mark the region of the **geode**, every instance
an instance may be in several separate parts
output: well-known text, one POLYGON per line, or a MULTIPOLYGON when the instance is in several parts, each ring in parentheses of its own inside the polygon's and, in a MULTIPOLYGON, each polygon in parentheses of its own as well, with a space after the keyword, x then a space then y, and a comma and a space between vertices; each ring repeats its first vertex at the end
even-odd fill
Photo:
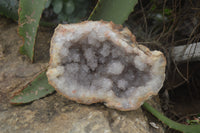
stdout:
POLYGON ((156 95, 162 86, 165 78, 165 72, 166 60, 163 54, 159 51, 150 51, 147 47, 137 44, 135 37, 127 28, 123 28, 122 26, 113 24, 112 22, 96 21, 87 21, 77 24, 61 24, 57 27, 51 40, 50 57, 49 67, 47 73, 49 83, 59 92, 66 97, 79 103, 90 104, 100 102, 104 103, 106 106, 124 111, 134 110, 140 107, 145 100, 149 99, 152 95, 156 95))

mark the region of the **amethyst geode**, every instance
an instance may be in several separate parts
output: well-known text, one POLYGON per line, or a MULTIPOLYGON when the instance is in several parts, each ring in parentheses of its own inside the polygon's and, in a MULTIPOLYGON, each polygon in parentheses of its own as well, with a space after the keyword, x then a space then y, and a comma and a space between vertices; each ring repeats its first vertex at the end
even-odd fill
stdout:
POLYGON ((153 95, 156 95, 162 86, 165 78, 165 72, 166 60, 163 54, 159 51, 151 51, 146 47, 142 45, 137 45, 135 37, 128 29, 118 25, 113 24, 112 22, 96 21, 88 21, 76 24, 69 24, 59 25, 56 29, 51 41, 50 56, 50 61, 47 73, 48 79, 51 85, 55 87, 58 92, 70 99, 79 102, 79 103, 90 104, 98 102, 103 102, 106 106, 124 111, 130 110, 134 110, 140 107, 142 103, 153 95))

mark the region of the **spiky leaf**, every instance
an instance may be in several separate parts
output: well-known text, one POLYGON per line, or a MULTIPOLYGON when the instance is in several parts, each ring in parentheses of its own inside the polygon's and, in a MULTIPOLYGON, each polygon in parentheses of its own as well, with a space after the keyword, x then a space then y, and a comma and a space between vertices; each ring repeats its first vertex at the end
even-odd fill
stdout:
POLYGON ((150 105, 149 104, 145 102, 143 105, 143 107, 151 113, 157 118, 165 124, 170 128, 180 131, 184 133, 200 133, 200 125, 186 125, 178 123, 166 117, 155 109, 150 105))
POLYGON ((24 42, 23 46, 20 48, 20 52, 23 54, 26 54, 33 62, 34 49, 35 39, 37 31, 37 30, 42 12, 44 8, 44 6, 46 2, 46 0, 20 0, 19 7, 19 31, 19 35, 23 37, 24 42))
POLYGON ((65 9, 65 13, 68 14, 72 14, 75 9, 75 5, 73 1, 74 0, 71 0, 67 1, 65 4, 64 2, 65 9))
POLYGON ((48 80, 46 74, 46 72, 47 71, 43 72, 36 77, 33 81, 29 83, 11 98, 10 103, 13 104, 23 104, 31 102, 37 99, 39 99, 45 96, 54 92, 55 90, 52 86, 48 84, 48 80))
POLYGON ((112 21, 117 24, 123 24, 125 20, 127 20, 130 13, 134 10, 134 6, 137 4, 138 0, 98 0, 98 2, 95 8, 91 14, 89 18, 89 20, 101 20, 101 19, 105 21, 112 21))
POLYGON ((63 1, 61 0, 54 0, 52 3, 53 7, 53 11, 57 14, 59 14, 61 11, 63 7, 63 1))

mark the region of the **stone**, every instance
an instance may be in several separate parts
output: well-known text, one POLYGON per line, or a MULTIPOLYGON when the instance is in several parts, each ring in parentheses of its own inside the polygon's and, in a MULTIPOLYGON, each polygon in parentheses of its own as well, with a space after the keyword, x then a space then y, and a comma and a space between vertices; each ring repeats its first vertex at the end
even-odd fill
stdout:
MULTIPOLYGON (((158 129, 162 129, 162 131, 157 132, 155 130, 151 131, 151 126, 149 126, 147 118, 145 112, 140 108, 135 111, 131 111, 123 112, 105 107, 103 104, 83 105, 69 100, 57 93, 51 95, 28 104, 20 106, 14 106, 9 103, 9 99, 12 94, 15 90, 19 89, 32 80, 32 77, 42 69, 47 66, 47 64, 49 57, 43 55, 48 55, 49 40, 51 35, 49 30, 45 29, 41 30, 40 28, 38 31, 39 35, 36 48, 37 58, 36 62, 33 64, 25 57, 19 54, 18 50, 22 43, 22 41, 17 33, 17 23, 4 18, 0 18, 0 44, 2 44, 4 48, 4 56, 2 60, 0 60, 0 79, 1 77, 0 86, 0 133, 70 133, 87 133, 91 132, 100 133, 104 132, 113 133, 131 133, 134 131, 138 133, 165 133, 162 126, 158 129), (42 48, 45 51, 41 51, 42 48), (21 70, 24 69, 24 72, 21 70), (14 75, 17 73, 17 76, 14 75), (26 67, 22 66, 25 65, 26 67)), ((86 71, 89 69, 83 65, 84 70, 86 71)), ((159 102, 157 102, 155 106, 159 106, 159 102)))
POLYGON ((122 111, 135 110, 141 106, 145 100, 149 99, 152 95, 156 95, 161 88, 165 79, 165 72, 166 60, 162 52, 158 51, 150 51, 147 47, 137 44, 135 37, 127 28, 123 28, 122 26, 113 24, 112 22, 96 21, 85 21, 85 22, 74 24, 60 24, 55 31, 51 41, 50 56, 50 60, 47 74, 49 82, 58 92, 66 97, 79 103, 88 104, 102 102, 108 107, 117 109, 122 111))

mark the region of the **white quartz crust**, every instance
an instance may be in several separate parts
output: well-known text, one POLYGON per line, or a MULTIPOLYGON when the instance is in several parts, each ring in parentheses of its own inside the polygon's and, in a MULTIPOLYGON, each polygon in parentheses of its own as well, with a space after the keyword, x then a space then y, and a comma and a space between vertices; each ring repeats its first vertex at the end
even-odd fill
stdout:
POLYGON ((106 106, 124 111, 130 110, 134 110, 140 107, 142 103, 153 95, 156 95, 162 86, 165 78, 165 69, 166 61, 164 55, 159 51, 151 51, 143 45, 136 45, 135 37, 128 29, 118 25, 114 25, 112 22, 96 21, 87 21, 76 24, 69 24, 59 25, 56 29, 51 41, 49 68, 47 72, 48 79, 50 84, 55 87, 58 92, 70 99, 80 103, 89 104, 99 102, 103 102, 106 106))

